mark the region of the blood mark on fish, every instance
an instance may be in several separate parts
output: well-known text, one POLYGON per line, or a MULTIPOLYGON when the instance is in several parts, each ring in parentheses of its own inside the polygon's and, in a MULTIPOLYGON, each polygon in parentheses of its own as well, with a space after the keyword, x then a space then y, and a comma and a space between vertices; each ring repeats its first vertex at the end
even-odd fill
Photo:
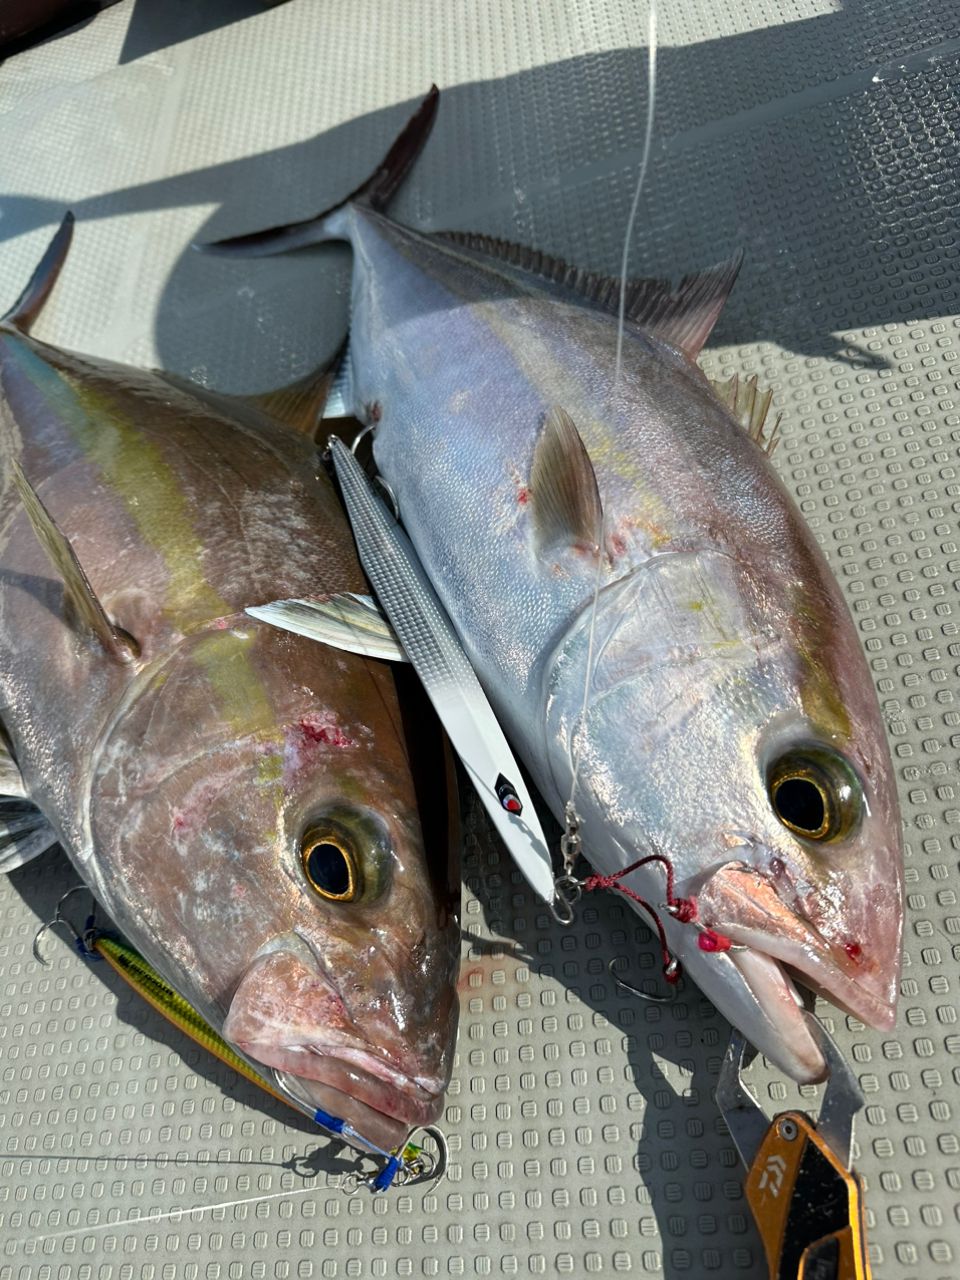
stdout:
POLYGON ((309 744, 326 745, 338 748, 345 748, 355 746, 355 742, 344 733, 338 725, 323 723, 316 717, 304 717, 299 722, 297 726, 304 742, 309 744))

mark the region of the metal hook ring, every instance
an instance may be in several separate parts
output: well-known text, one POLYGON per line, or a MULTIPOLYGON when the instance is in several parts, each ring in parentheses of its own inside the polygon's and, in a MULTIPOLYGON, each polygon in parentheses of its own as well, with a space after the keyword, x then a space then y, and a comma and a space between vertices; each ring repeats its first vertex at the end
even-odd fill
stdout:
POLYGON ((671 986, 667 995, 656 995, 642 990, 623 980, 616 972, 613 967, 618 957, 613 957, 608 962, 608 971, 617 985, 639 999, 654 1003, 671 1003, 677 998, 678 992, 676 986, 671 986))
POLYGON ((582 882, 572 875, 564 875, 557 878, 555 882, 555 891, 553 900, 549 905, 550 912, 561 925, 568 926, 573 923, 575 917, 573 909, 582 895, 582 882))
POLYGON ((403 1178, 402 1185, 413 1186, 431 1181, 439 1181, 444 1177, 449 1163, 449 1148, 447 1140, 443 1132, 435 1126, 423 1126, 411 1131, 407 1139, 408 1144, 416 1134, 421 1133, 430 1137, 437 1146, 438 1150, 436 1155, 424 1151, 416 1160, 405 1166, 403 1172, 408 1175, 403 1178), (423 1159, 423 1166, 418 1170, 415 1165, 423 1159))

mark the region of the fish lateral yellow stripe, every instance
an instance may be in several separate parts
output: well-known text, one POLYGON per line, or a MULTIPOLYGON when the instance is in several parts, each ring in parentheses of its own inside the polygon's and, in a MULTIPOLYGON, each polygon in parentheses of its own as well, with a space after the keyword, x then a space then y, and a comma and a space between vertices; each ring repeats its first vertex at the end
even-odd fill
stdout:
POLYGON ((273 1088, 208 1025, 185 999, 164 981, 137 951, 116 939, 100 936, 94 942, 94 948, 123 980, 169 1022, 199 1045, 258 1087, 300 1114, 287 1097, 273 1088))
MULTIPOLYGON (((164 611, 181 632, 233 614, 235 610, 210 584, 202 573, 203 543, 194 526, 182 489, 163 452, 125 415, 113 396, 40 359, 25 340, 9 342, 30 382, 61 417, 87 457, 100 469, 113 492, 120 498, 143 540, 162 558, 168 577, 164 611)), ((273 729, 272 708, 248 657, 241 661, 235 632, 212 635, 197 652, 225 719, 237 734, 273 729)))
POLYGON ((255 732, 271 738, 277 735, 276 716, 248 653, 253 641, 252 634, 230 631, 212 631, 194 646, 194 655, 209 682, 224 720, 240 736, 255 732))
POLYGON ((230 614, 232 610, 202 575, 203 544, 196 532, 181 487, 164 458, 162 450, 148 440, 122 413, 110 396, 67 375, 61 375, 75 396, 77 412, 70 425, 89 459, 99 466, 115 492, 120 496, 144 540, 162 555, 169 577, 165 605, 170 614, 189 623, 230 614))
POLYGON ((31 348, 29 339, 7 337, 8 358, 14 355, 27 379, 62 420, 90 460, 100 468, 115 493, 121 498, 143 539, 161 555, 170 574, 166 607, 184 623, 200 622, 234 612, 210 586, 199 569, 203 547, 194 527, 182 492, 159 447, 147 439, 112 396, 95 386, 89 385, 64 368, 49 362, 31 348))

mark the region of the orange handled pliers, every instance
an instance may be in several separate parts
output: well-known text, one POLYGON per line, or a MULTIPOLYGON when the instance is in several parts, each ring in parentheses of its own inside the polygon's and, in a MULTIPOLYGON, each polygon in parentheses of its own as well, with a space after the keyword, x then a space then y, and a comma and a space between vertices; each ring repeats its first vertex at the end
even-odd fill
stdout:
POLYGON ((771 1122, 741 1081, 748 1045, 741 1033, 734 1031, 719 1075, 716 1100, 747 1171, 746 1195, 762 1239, 768 1261, 770 1280, 870 1280, 863 1215, 863 1183, 850 1166, 854 1116, 865 1104, 857 1078, 820 1022, 810 1014, 806 1015, 827 1061, 829 1074, 820 1112, 816 1122, 803 1112, 789 1111, 776 1115, 771 1122))

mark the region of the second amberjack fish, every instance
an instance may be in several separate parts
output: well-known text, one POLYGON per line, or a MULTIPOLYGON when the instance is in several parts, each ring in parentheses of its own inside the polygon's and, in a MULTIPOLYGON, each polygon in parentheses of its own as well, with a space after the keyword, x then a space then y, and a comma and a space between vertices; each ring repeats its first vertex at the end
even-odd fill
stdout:
POLYGON ((199 1013, 264 1072, 272 1068, 300 1099, 346 1121, 381 1148, 396 1146, 411 1127, 438 1119, 452 1068, 457 1017, 459 875, 448 833, 442 751, 431 721, 397 694, 402 670, 279 631, 243 613, 280 597, 367 592, 347 523, 309 431, 326 391, 320 376, 260 402, 218 396, 165 375, 61 351, 29 334, 71 242, 68 217, 22 298, 0 325, 0 415, 3 486, 0 511, 0 699, 7 750, 0 752, 0 867, 8 871, 57 841, 132 944, 199 1013))
POLYGON ((579 269, 539 251, 472 233, 428 234, 396 224, 383 209, 430 130, 438 99, 432 91, 368 183, 318 217, 223 243, 219 251, 256 254, 341 239, 354 247, 351 324, 342 407, 376 424, 374 455, 414 546, 515 749, 561 823, 572 795, 585 856, 608 876, 655 856, 620 882, 660 912, 670 947, 711 1000, 766 1056, 799 1081, 818 1077, 827 1067, 802 1015, 794 976, 870 1025, 888 1029, 896 1016, 902 924, 902 839, 894 773, 871 675, 844 600, 821 551, 768 459, 762 399, 751 384, 712 387, 695 363, 738 273, 739 257, 685 278, 677 289, 659 280, 627 280, 621 370, 618 378, 620 281, 579 269), (664 911, 666 871, 674 873, 674 915, 664 911))

